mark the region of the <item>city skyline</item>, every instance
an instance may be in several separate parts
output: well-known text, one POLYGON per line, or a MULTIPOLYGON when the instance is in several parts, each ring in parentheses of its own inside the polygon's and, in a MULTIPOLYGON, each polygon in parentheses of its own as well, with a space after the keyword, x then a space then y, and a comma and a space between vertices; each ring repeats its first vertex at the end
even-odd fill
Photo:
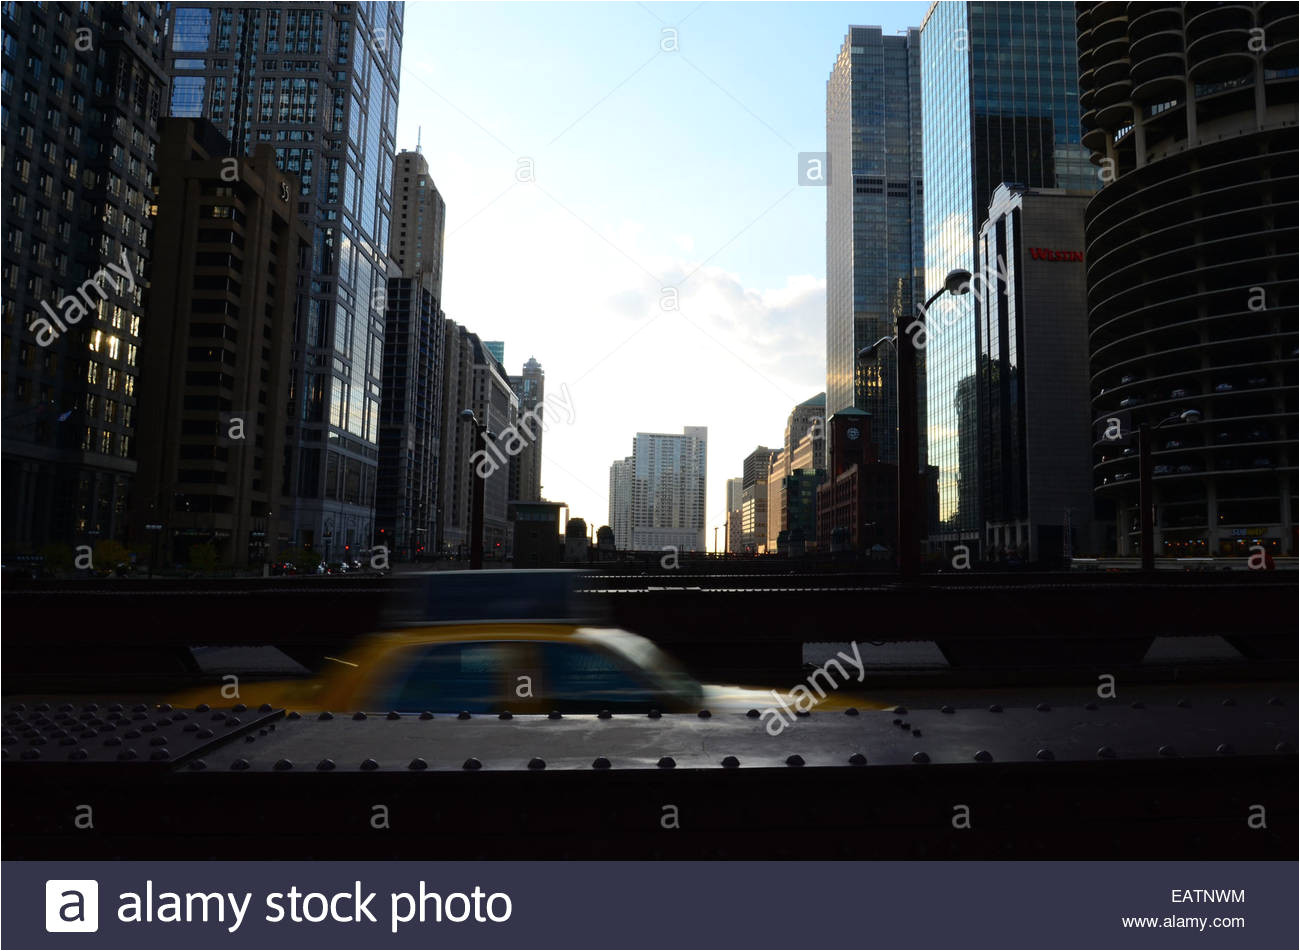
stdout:
POLYGON ((407 5, 397 148, 420 147, 448 204, 444 295, 446 315, 521 357, 537 355, 552 385, 568 384, 574 401, 574 423, 549 427, 542 462, 542 497, 567 501, 573 514, 599 526, 607 515, 609 461, 626 456, 634 432, 678 432, 684 420, 709 426, 713 465, 707 489, 706 537, 726 521, 725 480, 736 462, 758 444, 778 444, 791 406, 825 388, 825 190, 796 184, 798 153, 824 151, 826 78, 849 23, 878 24, 888 36, 918 25, 929 4, 765 4, 758 20, 752 4, 593 4, 537 9, 454 3, 407 5), (409 37, 455 33, 457 44, 420 45, 409 37), (677 312, 660 309, 662 287, 677 284, 677 312), (515 182, 521 159, 531 159, 534 183, 515 182), (532 49, 527 65, 511 52, 517 41, 532 49), (546 89, 529 87, 531 71, 547 75, 546 89), (660 47, 676 28, 677 52, 660 47))

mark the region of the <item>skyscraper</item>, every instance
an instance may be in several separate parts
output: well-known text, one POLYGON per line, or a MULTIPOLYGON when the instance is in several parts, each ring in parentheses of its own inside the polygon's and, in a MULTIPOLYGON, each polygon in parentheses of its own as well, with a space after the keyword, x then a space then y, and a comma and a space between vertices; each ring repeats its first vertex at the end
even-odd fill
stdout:
POLYGON ((283 7, 252 2, 211 4, 183 1, 172 5, 166 64, 172 78, 171 115, 209 118, 242 155, 264 142, 274 147, 280 167, 302 180, 296 210, 313 230, 310 296, 296 332, 290 398, 292 426, 287 463, 294 502, 294 543, 336 549, 369 545, 373 536, 387 281, 391 264, 388 255, 403 14, 401 3, 297 3, 283 7))
POLYGON ((858 364, 856 353, 880 338, 893 335, 899 313, 911 313, 920 299, 923 252, 922 117, 919 31, 912 29, 904 36, 884 36, 880 27, 852 26, 846 36, 827 84, 827 146, 830 168, 827 192, 827 390, 823 416, 854 406, 873 414, 882 461, 897 461, 896 357, 888 346, 870 364, 858 364))
POLYGON ((377 539, 402 560, 423 554, 436 544, 437 489, 443 410, 442 371, 445 323, 441 310, 441 285, 446 206, 430 175, 427 163, 420 153, 406 151, 397 155, 394 178, 394 222, 389 251, 400 272, 388 280, 376 500, 377 539))
POLYGON ((725 486, 727 505, 727 537, 725 541, 725 550, 729 553, 736 553, 742 551, 743 547, 741 543, 742 531, 743 477, 727 478, 725 486))
MULTIPOLYGON (((541 500, 541 466, 543 431, 540 424, 531 424, 532 438, 526 439, 523 448, 511 458, 511 479, 510 500, 537 501, 541 500)), ((521 418, 530 413, 544 423, 545 375, 541 364, 531 356, 523 366, 521 375, 510 375, 509 381, 519 401, 519 413, 521 418)))
POLYGON ((617 547, 641 551, 656 551, 670 547, 682 551, 706 551, 705 526, 705 506, 707 463, 707 427, 687 427, 679 434, 636 433, 632 456, 611 466, 610 516, 617 547), (618 524, 627 510, 627 543, 618 538, 618 524), (623 501, 630 471, 630 500, 625 506, 623 501))
POLYGON ((616 548, 626 550, 631 549, 631 510, 632 488, 634 469, 632 456, 620 460, 616 460, 611 464, 609 480, 609 524, 613 531, 616 548))
POLYGON ((3 261, 3 538, 5 555, 33 552, 50 543, 71 546, 125 538, 128 498, 135 470, 136 388, 151 251, 150 212, 155 196, 156 153, 167 85, 161 63, 164 26, 156 3, 3 4, 3 79, 5 190, 3 261))
MULTIPOLYGON (((1081 140, 1075 13, 1072 5, 1046 2, 967 3, 942 0, 931 5, 921 29, 925 205, 924 281, 928 294, 942 287, 946 273, 961 267, 976 274, 979 233, 996 186, 1006 181, 1030 187, 1095 191, 1100 181, 1081 140)), ((983 293, 978 281, 972 294, 941 296, 928 311, 925 356, 927 458, 938 477, 939 529, 932 542, 969 544, 977 552, 983 524, 979 506, 977 357, 981 347, 975 312, 983 293)))
POLYGON ((288 538, 289 525, 282 520, 285 407, 293 329, 302 297, 299 274, 309 257, 311 234, 290 203, 297 179, 278 170, 270 146, 259 146, 252 158, 236 158, 237 175, 228 175, 229 145, 206 120, 166 119, 161 124, 158 203, 154 227, 156 269, 148 305, 148 329, 141 367, 139 416, 138 471, 134 491, 131 542, 158 556, 152 564, 187 563, 193 545, 211 545, 221 564, 241 567, 269 562, 288 538))

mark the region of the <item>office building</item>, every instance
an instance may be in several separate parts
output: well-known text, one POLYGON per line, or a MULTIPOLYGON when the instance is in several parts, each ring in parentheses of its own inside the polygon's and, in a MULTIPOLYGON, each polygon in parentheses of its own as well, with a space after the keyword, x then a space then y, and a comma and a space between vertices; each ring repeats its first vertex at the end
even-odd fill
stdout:
POLYGON ((290 459, 295 544, 338 550, 368 546, 373 539, 387 291, 400 53, 404 12, 401 3, 200 3, 184 1, 171 4, 166 68, 171 78, 170 115, 211 119, 239 154, 250 154, 259 143, 274 147, 280 168, 299 177, 296 211, 313 230, 309 301, 298 326, 292 367, 290 459))
POLYGON ((611 464, 609 479, 609 524, 613 532, 615 548, 625 550, 631 550, 631 519, 632 489, 634 474, 633 457, 629 456, 621 460, 616 460, 611 464))
POLYGON ((512 537, 508 516, 510 481, 510 456, 507 449, 506 430, 514 428, 518 420, 519 400, 510 384, 504 368, 477 335, 472 335, 473 351, 471 408, 492 437, 486 451, 477 449, 471 456, 472 467, 470 478, 478 478, 486 471, 484 522, 484 557, 509 557, 512 537))
POLYGON ((781 498, 784 528, 777 540, 777 549, 779 553, 797 556, 818 548, 817 504, 817 492, 827 475, 825 469, 812 469, 794 468, 783 479, 781 498))
POLYGON ((765 481, 767 489, 767 512, 765 537, 763 543, 763 551, 775 552, 777 548, 777 539, 784 527, 783 514, 783 481, 788 472, 788 458, 785 449, 778 449, 772 452, 765 481))
POLYGON ((397 274, 389 279, 386 306, 376 494, 376 543, 386 545, 393 559, 406 560, 423 555, 436 545, 438 508, 437 494, 441 431, 444 419, 442 369, 446 320, 441 311, 441 287, 446 206, 431 177, 426 160, 417 152, 404 151, 395 158, 393 222, 389 252, 397 266, 397 274))
POLYGON ((1059 564, 1073 552, 1093 552, 1087 345, 1086 280, 1083 247, 1083 217, 1089 194, 1050 189, 1033 189, 1003 184, 996 189, 981 231, 979 266, 986 292, 974 303, 981 350, 976 364, 981 434, 978 442, 985 553, 990 559, 1016 559, 1042 564, 1059 564), (996 279, 1000 267, 1006 279, 996 279))
MULTIPOLYGON (((942 0, 931 5, 921 29, 925 205, 924 290, 927 295, 943 287, 946 274, 958 268, 977 273, 980 232, 996 187, 1006 181, 1029 187, 1094 192, 1100 183, 1081 140, 1078 69, 1074 7, 1057 2, 965 3, 942 0)), ((921 458, 937 469, 939 510, 931 545, 945 548, 964 543, 977 558, 985 531, 980 499, 977 363, 984 344, 979 335, 976 305, 984 290, 977 280, 971 294, 941 296, 927 312, 925 346, 925 444, 921 458)))
POLYGON ((736 553, 743 550, 742 537, 743 477, 727 478, 725 485, 727 508, 725 551, 729 553, 736 553))
POLYGON ((823 392, 795 406, 788 418, 784 433, 783 447, 772 454, 767 477, 768 494, 766 551, 777 551, 780 534, 791 527, 786 519, 787 503, 785 497, 786 479, 796 467, 811 470, 821 468, 824 457, 826 397, 823 392))
POLYGON ((1087 207, 1085 224, 1095 497, 1118 526, 1104 553, 1136 555, 1140 552, 1137 449, 1131 433, 1145 423, 1151 430, 1156 555, 1186 556, 1295 554, 1297 495, 1297 258, 1297 52, 1295 6, 1288 4, 1077 4, 1084 141, 1105 183, 1087 207))
POLYGON ((463 558, 468 557, 473 470, 470 457, 478 449, 472 426, 460 417, 463 410, 473 408, 473 370, 476 337, 465 327, 450 319, 444 319, 442 375, 441 387, 443 406, 442 425, 440 429, 437 491, 439 512, 435 528, 437 535, 435 548, 439 553, 463 558))
MULTIPOLYGON (((827 305, 827 388, 823 417, 853 406, 873 414, 882 459, 893 462, 897 457, 896 351, 886 346, 871 363, 858 363, 856 354, 880 338, 894 335, 899 314, 910 315, 924 298, 921 292, 924 195, 922 153, 921 36, 915 28, 900 36, 885 36, 879 27, 852 26, 846 36, 827 85, 827 146, 830 168, 826 199, 827 305)), ((923 384, 924 371, 918 366, 918 378, 923 384)))
POLYGON ((767 549, 768 499, 768 478, 773 457, 778 450, 759 446, 745 458, 742 468, 741 531, 740 550, 752 554, 764 553, 767 549))
POLYGON ((505 356, 504 351, 505 345, 504 341, 484 341, 483 345, 499 365, 505 366, 505 356))
POLYGON ((523 446, 511 456, 510 484, 510 498, 525 501, 537 501, 541 499, 541 466, 543 443, 543 427, 545 423, 545 375, 541 364, 531 356, 523 366, 521 374, 509 376, 509 382, 519 402, 520 433, 523 446))
POLYGON ((3 72, 4 240, 2 248, 3 348, 3 554, 34 554, 47 545, 72 546, 127 538, 128 501, 136 468, 136 379, 145 326, 144 307, 153 244, 149 222, 157 172, 158 123, 165 110, 167 82, 161 66, 163 26, 158 4, 129 2, 106 4, 3 3, 3 72))
MULTIPOLYGON (((614 526, 617 547, 640 551, 659 551, 670 548, 680 551, 706 551, 705 516, 707 461, 707 428, 686 426, 681 434, 636 433, 633 443, 633 454, 623 462, 631 470, 630 503, 627 508, 629 542, 623 543, 618 540, 618 526, 614 526)), ((624 480, 626 470, 616 462, 611 469, 611 523, 621 517, 614 503, 616 476, 624 480)), ((618 487, 620 498, 624 490, 618 487)))
POLYGON ((304 297, 300 275, 310 259, 311 230, 300 221, 291 199, 299 187, 295 177, 278 171, 271 147, 259 146, 251 158, 229 157, 230 146, 207 120, 173 119, 160 122, 158 198, 153 231, 155 273, 148 302, 136 421, 146 438, 139 439, 131 541, 160 565, 187 564, 194 545, 209 545, 221 566, 246 567, 269 563, 288 542, 292 525, 284 510, 284 450, 293 328, 304 297))

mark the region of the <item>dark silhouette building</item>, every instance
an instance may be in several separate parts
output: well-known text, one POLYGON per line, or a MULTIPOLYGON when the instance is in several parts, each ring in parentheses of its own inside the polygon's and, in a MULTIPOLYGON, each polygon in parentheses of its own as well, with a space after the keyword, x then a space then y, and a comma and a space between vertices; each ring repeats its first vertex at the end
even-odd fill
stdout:
POLYGON ((872 416, 864 411, 850 408, 833 415, 828 424, 831 443, 830 468, 826 480, 817 489, 817 541, 819 550, 865 552, 876 546, 893 549, 896 543, 897 507, 896 501, 897 465, 879 462, 872 434, 872 416))

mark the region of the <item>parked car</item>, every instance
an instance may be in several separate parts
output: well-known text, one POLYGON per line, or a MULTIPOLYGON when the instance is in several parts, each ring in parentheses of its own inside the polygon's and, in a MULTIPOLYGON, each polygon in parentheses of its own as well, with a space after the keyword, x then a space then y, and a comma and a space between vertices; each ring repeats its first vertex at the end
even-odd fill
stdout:
POLYGON ((1137 397, 1128 397, 1120 401, 1119 406, 1121 408, 1129 408, 1137 406, 1141 404, 1142 400, 1137 397))
POLYGON ((1226 382, 1221 382, 1215 386, 1215 392, 1230 392, 1234 390, 1233 384, 1226 382))

